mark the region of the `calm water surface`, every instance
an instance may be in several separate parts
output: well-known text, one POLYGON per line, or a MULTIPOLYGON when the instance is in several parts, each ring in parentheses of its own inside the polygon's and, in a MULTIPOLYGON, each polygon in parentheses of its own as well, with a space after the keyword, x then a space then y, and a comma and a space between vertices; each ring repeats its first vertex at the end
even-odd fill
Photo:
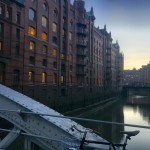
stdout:
MULTIPOLYGON (((124 100, 120 99, 120 100, 110 105, 103 109, 100 107, 95 108, 79 115, 77 116, 80 117, 89 118, 93 119, 109 121, 117 122, 121 123, 134 124, 139 125, 150 126, 150 98, 146 97, 136 96, 132 97, 131 96, 128 100, 124 100)), ((122 142, 124 138, 121 134, 120 136, 120 131, 125 131, 123 130, 129 131, 136 130, 140 130, 140 132, 137 136, 132 138, 128 143, 127 149, 132 150, 150 150, 150 129, 146 129, 122 126, 114 125, 103 124, 99 123, 79 122, 81 124, 87 127, 94 129, 94 130, 99 132, 101 136, 110 141, 117 142, 122 142)))

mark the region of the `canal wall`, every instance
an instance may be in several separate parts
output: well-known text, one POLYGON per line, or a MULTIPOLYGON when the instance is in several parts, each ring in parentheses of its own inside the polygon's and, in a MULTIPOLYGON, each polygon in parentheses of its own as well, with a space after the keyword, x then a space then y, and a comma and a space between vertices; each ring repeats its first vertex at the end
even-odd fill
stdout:
POLYGON ((115 91, 107 90, 109 91, 107 91, 100 87, 95 87, 91 88, 88 86, 68 86, 48 85, 42 85, 44 86, 38 85, 27 85, 29 86, 19 87, 10 87, 12 88, 44 104, 45 105, 46 105, 57 111, 62 113, 78 109, 79 108, 83 108, 88 106, 92 106, 94 104, 103 103, 107 101, 109 99, 113 97, 115 97, 119 94, 115 91))

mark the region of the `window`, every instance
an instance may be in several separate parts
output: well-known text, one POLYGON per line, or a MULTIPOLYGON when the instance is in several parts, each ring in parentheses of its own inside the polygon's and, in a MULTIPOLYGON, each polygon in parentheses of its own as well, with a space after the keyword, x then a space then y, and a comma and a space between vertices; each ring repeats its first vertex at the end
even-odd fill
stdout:
POLYGON ((72 65, 70 65, 70 71, 72 71, 72 65))
POLYGON ((36 14, 35 9, 34 11, 31 7, 29 10, 29 20, 36 21, 36 14))
POLYGON ((64 71, 62 72, 66 71, 66 67, 65 64, 61 64, 61 71, 64 71))
POLYGON ((41 36, 42 40, 47 40, 47 34, 44 32, 42 32, 41 36))
POLYGON ((65 59, 65 54, 63 53, 61 53, 61 59, 65 59))
POLYGON ((73 25, 73 21, 71 19, 70 23, 70 27, 74 26, 73 25))
POLYGON ((0 83, 4 83, 5 79, 5 64, 0 62, 0 83))
POLYGON ((57 8, 55 8, 53 12, 53 16, 56 17, 57 17, 58 13, 57 8))
POLYGON ((53 36, 52 39, 52 43, 57 45, 57 37, 53 36))
POLYGON ((0 38, 2 38, 3 37, 4 27, 3 23, 0 23, 0 38))
POLYGON ((61 74, 60 82, 63 84, 65 81, 65 77, 62 75, 61 74))
POLYGON ((17 86, 18 84, 19 86, 20 78, 20 71, 18 70, 14 70, 13 79, 13 85, 17 86))
POLYGON ((57 81, 57 74, 55 72, 53 75, 53 83, 55 83, 56 85, 57 81))
POLYGON ((72 85, 72 75, 70 75, 70 82, 72 85))
POLYGON ((45 72, 43 72, 42 75, 42 83, 46 83, 46 77, 47 77, 45 72))
POLYGON ((28 28, 28 34, 33 35, 31 36, 36 36, 36 32, 35 28, 34 28, 30 26, 28 28))
POLYGON ((69 32, 69 40, 72 40, 72 32, 69 32))
POLYGON ((42 50, 43 54, 46 54, 47 52, 47 46, 45 45, 43 45, 43 49, 42 50))
POLYGON ((62 29, 62 35, 64 38, 65 34, 65 29, 62 29))
POLYGON ((16 16, 16 23, 20 24, 20 13, 17 13, 16 16))
POLYGON ((29 58, 29 64, 31 65, 35 65, 35 57, 31 56, 29 58))
POLYGON ((32 51, 36 50, 35 49, 35 42, 31 41, 29 43, 29 49, 32 51))
POLYGON ((52 54, 55 58, 57 55, 57 50, 55 49, 53 49, 52 54))
POLYGON ((20 38, 20 29, 16 29, 16 40, 19 40, 20 38))
POLYGON ((4 7, 2 6, 0 6, 0 16, 4 16, 4 7))
POLYGON ((34 83, 34 72, 33 71, 29 71, 28 75, 28 79, 30 83, 34 83))
POLYGON ((47 4, 45 3, 43 3, 43 9, 46 10, 47 10, 47 4))
POLYGON ((53 32, 57 32, 58 28, 57 30, 57 24, 55 23, 53 23, 53 28, 52 26, 53 32))
POLYGON ((11 19, 11 8, 7 7, 6 13, 6 17, 7 19, 11 19))
POLYGON ((19 43, 16 43, 16 53, 15 51, 16 55, 18 55, 20 54, 20 47, 19 43))
POLYGON ((42 16, 42 25, 43 27, 47 27, 47 18, 44 16, 42 16))
POLYGON ((53 66, 56 70, 57 68, 57 62, 54 61, 53 64, 53 66))
POLYGON ((73 61, 73 57, 71 53, 69 56, 70 63, 71 62, 73 61))
POLYGON ((42 65, 43 67, 47 67, 47 60, 45 59, 42 60, 42 65))
POLYGON ((69 49, 71 52, 73 48, 71 47, 73 47, 72 44, 69 45, 69 49))
POLYGON ((3 48, 3 43, 4 42, 0 41, 0 52, 2 52, 3 48))

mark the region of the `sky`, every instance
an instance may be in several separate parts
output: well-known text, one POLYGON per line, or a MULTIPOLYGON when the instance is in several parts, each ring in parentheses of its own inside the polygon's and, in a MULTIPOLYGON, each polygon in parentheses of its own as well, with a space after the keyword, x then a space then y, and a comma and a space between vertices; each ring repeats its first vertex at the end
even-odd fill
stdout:
POLYGON ((111 32, 114 44, 115 43, 117 39, 118 40, 120 47, 120 51, 123 52, 124 56, 124 69, 131 69, 135 68, 137 69, 141 68, 142 65, 147 65, 150 61, 150 0, 84 0, 86 9, 88 12, 93 6, 95 16, 96 18, 95 22, 95 26, 98 27, 103 28, 106 23, 107 31, 111 32))

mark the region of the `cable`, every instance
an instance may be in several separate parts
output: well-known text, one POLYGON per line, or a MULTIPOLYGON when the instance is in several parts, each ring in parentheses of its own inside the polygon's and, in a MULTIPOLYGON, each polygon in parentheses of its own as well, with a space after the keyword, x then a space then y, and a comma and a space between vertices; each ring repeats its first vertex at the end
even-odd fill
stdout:
POLYGON ((140 125, 130 124, 122 123, 114 122, 99 120, 92 119, 82 118, 74 117, 59 115, 55 115, 40 113, 30 112, 19 110, 12 110, 0 109, 0 112, 4 111, 9 112, 15 112, 21 114, 30 114, 34 115, 47 116, 59 118, 71 119, 76 120, 91 122, 98 123, 110 124, 114 125, 127 126, 141 128, 150 129, 150 126, 146 126, 140 125))

